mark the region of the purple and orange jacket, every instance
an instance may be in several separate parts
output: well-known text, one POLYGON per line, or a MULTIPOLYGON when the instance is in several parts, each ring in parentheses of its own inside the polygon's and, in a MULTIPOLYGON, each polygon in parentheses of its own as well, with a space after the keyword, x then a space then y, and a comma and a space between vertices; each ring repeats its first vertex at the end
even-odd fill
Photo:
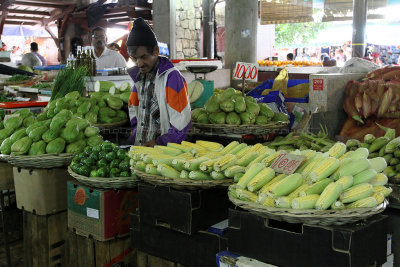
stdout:
MULTIPOLYGON (((191 110, 186 81, 181 74, 166 57, 159 56, 160 62, 158 71, 154 82, 155 84, 155 93, 157 98, 160 111, 160 128, 161 134, 156 140, 157 145, 167 145, 168 142, 179 143, 186 139, 191 126, 191 110)), ((129 69, 128 68, 128 73, 134 82, 134 86, 129 99, 129 105, 133 105, 134 114, 131 117, 131 124, 133 128, 133 138, 135 138, 137 127, 141 127, 140 123, 141 118, 137 118, 138 111, 140 90, 142 90, 141 85, 138 81, 137 78, 139 71, 139 67, 134 67, 129 69)))

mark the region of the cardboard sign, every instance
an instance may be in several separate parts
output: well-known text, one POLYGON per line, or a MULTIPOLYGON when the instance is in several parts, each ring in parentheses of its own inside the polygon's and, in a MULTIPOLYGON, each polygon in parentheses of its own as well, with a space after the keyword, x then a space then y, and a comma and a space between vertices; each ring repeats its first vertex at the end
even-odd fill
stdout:
POLYGON ((279 155, 271 165, 270 167, 275 170, 275 172, 279 173, 283 173, 288 175, 294 173, 296 170, 304 160, 307 157, 300 155, 294 155, 289 153, 285 151, 281 151, 279 155))
POLYGON ((313 90, 316 91, 323 91, 323 79, 313 79, 313 90))
POLYGON ((246 81, 250 81, 257 82, 258 80, 258 72, 257 65, 251 63, 237 62, 236 65, 233 75, 233 79, 238 80, 239 80, 243 79, 243 75, 245 75, 245 79, 246 81))

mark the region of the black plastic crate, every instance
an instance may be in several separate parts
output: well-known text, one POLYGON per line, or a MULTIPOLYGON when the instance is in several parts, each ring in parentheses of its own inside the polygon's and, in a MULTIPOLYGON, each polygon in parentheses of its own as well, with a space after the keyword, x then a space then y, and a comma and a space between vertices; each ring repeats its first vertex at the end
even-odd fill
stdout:
POLYGON ((351 266, 367 266, 372 265, 379 266, 386 262, 387 242, 387 230, 386 226, 387 216, 377 215, 362 223, 350 224, 342 226, 323 226, 303 224, 295 224, 265 219, 249 212, 230 209, 229 214, 228 243, 228 251, 278 266, 351 266))
POLYGON ((142 223, 157 226, 161 226, 190 235, 200 230, 206 229, 210 226, 223 220, 228 218, 228 210, 232 205, 228 198, 226 189, 217 188, 213 189, 197 190, 179 190, 163 186, 158 186, 143 184, 139 184, 139 210, 142 223))
POLYGON ((140 216, 137 214, 131 214, 132 225, 131 232, 131 245, 142 252, 180 264, 184 266, 200 267, 216 265, 216 254, 226 249, 227 245, 226 237, 205 231, 199 231, 190 235, 185 234, 162 227, 146 224, 142 222, 140 216))

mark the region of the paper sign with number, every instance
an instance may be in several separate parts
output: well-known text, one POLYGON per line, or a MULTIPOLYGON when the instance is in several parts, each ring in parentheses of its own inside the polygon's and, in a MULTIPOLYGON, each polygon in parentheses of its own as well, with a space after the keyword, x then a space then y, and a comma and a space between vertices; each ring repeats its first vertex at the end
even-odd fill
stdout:
POLYGON ((280 173, 289 174, 287 175, 294 173, 296 170, 304 160, 307 157, 300 155, 294 155, 284 151, 282 151, 279 155, 271 165, 270 167, 276 171, 274 172, 280 173))
POLYGON ((250 81, 257 82, 258 80, 258 72, 257 65, 251 63, 237 62, 236 65, 233 75, 233 79, 239 80, 243 79, 243 75, 245 75, 245 79, 246 81, 250 81))

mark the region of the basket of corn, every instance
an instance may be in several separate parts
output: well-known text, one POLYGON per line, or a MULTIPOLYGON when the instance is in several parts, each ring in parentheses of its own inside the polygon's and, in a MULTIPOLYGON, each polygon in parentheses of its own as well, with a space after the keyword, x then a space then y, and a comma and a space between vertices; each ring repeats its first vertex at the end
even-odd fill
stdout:
MULTIPOLYGON (((129 154, 131 159, 131 167, 138 177, 144 181, 156 185, 164 185, 179 189, 186 189, 191 190, 212 188, 215 187, 227 187, 233 183, 233 175, 227 176, 224 171, 234 162, 245 156, 247 145, 236 142, 232 145, 224 146, 219 143, 199 140, 195 143, 184 141, 180 144, 170 143, 166 146, 144 147, 131 147, 129 154), (236 153, 236 155, 228 153, 231 151, 236 153), (239 154, 242 149, 243 153, 239 154), (235 152, 232 148, 236 148, 235 152)), ((260 143, 257 149, 263 147, 260 143)))
POLYGON ((225 134, 254 134, 259 135, 268 134, 277 130, 288 126, 289 122, 289 118, 287 114, 279 112, 274 112, 266 103, 257 103, 253 97, 249 96, 243 97, 241 93, 232 88, 228 88, 219 94, 214 93, 206 103, 204 107, 192 110, 192 126, 204 132, 220 133, 225 134))
POLYGON ((323 225, 340 225, 365 219, 384 210, 389 202, 385 199, 393 190, 387 186, 388 178, 383 172, 387 166, 386 160, 381 157, 368 159, 369 151, 365 148, 360 148, 354 151, 346 152, 346 145, 338 142, 325 153, 318 152, 311 150, 297 150, 289 153, 305 156, 305 159, 292 175, 278 174, 270 167, 279 154, 277 151, 261 161, 248 166, 246 171, 235 179, 235 184, 229 187, 228 194, 231 201, 236 205, 267 218, 295 223, 305 223, 323 225))

